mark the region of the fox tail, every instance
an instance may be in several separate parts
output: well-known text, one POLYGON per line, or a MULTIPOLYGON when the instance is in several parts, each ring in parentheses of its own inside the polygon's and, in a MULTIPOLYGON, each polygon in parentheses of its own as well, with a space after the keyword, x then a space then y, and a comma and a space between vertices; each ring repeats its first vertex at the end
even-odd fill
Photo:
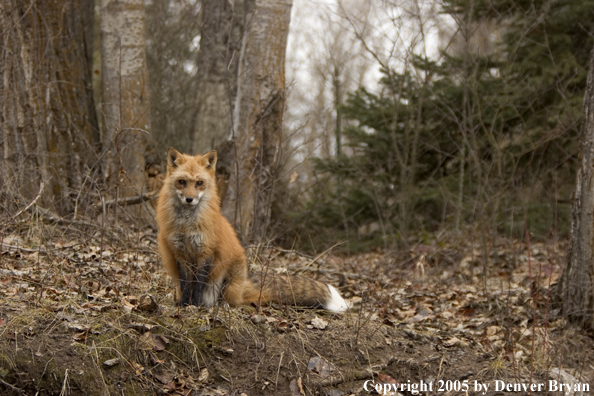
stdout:
POLYGON ((338 291, 333 286, 311 279, 300 277, 274 275, 270 274, 257 273, 250 275, 251 287, 245 288, 244 301, 259 303, 276 303, 284 305, 291 305, 308 307, 313 308, 323 308, 329 311, 338 313, 346 311, 350 306, 340 295, 338 291))

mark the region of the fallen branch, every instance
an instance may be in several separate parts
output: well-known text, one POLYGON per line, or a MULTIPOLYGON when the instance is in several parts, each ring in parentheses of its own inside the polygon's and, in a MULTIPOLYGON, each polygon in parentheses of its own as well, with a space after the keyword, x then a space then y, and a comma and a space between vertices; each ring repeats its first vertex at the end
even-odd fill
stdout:
MULTIPOLYGON (((108 200, 104 202, 105 207, 108 208, 115 206, 124 206, 140 204, 152 200, 157 199, 159 195, 159 191, 142 195, 138 195, 130 197, 120 198, 116 199, 108 200)), ((103 207, 103 204, 99 205, 103 207)), ((94 206, 99 206, 98 204, 94 206)))
MULTIPOLYGON (((400 361, 401 360, 393 357, 383 364, 378 365, 366 370, 356 371, 351 378, 347 378, 354 381, 359 381, 368 379, 373 378, 374 375, 377 375, 378 372, 387 368, 391 364, 396 361, 400 361)), ((335 378, 330 378, 322 381, 318 384, 323 387, 339 385, 348 379, 343 377, 337 377, 335 378)))
POLYGON ((78 225, 96 228, 97 226, 96 224, 84 221, 78 220, 68 220, 54 213, 49 210, 39 206, 36 206, 38 211, 41 213, 43 219, 49 222, 54 223, 60 225, 78 225))
POLYGON ((5 248, 9 250, 19 250, 27 253, 31 253, 40 252, 40 250, 38 249, 31 249, 19 246, 17 246, 5 244, 0 243, 0 248, 5 248))
POLYGON ((24 390, 14 386, 9 383, 5 382, 4 380, 0 379, 0 384, 1 384, 7 387, 13 391, 19 394, 23 394, 25 393, 24 390))

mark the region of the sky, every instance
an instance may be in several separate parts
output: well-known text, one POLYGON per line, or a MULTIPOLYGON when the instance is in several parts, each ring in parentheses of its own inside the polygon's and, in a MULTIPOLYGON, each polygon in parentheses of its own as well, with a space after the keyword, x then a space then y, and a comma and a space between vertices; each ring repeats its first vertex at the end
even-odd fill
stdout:
MULTIPOLYGON (((409 65, 413 54, 422 55, 438 60, 441 39, 451 22, 448 17, 439 13, 439 1, 431 0, 294 0, 287 49, 286 76, 289 92, 285 126, 293 135, 299 147, 322 129, 333 130, 334 101, 333 73, 337 67, 340 72, 340 81, 344 100, 347 94, 362 86, 371 91, 381 90, 378 82, 381 77, 381 66, 401 71, 409 65)), ((305 156, 310 155, 311 146, 305 156)))

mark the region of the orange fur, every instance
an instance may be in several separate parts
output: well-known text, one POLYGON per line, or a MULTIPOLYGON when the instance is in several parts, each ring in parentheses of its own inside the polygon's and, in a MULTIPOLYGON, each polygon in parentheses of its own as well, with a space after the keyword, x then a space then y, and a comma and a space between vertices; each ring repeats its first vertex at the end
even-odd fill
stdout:
MULTIPOLYGON (((228 220, 220 212, 220 205, 215 176, 217 153, 212 151, 204 155, 189 156, 170 148, 167 153, 167 174, 160 193, 156 211, 159 228, 159 250, 166 270, 176 283, 178 301, 183 305, 214 305, 221 295, 231 306, 253 302, 260 303, 276 302, 299 305, 327 307, 332 298, 332 288, 322 283, 310 279, 280 277, 269 279, 250 279, 244 250, 228 220)), ((338 296, 344 307, 346 303, 338 296)), ((329 309, 337 311, 346 309, 329 309)))

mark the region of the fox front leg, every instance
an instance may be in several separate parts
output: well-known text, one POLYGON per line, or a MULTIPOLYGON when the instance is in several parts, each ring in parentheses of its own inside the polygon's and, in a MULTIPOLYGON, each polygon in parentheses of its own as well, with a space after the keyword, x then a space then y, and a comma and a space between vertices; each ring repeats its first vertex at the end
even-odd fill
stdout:
POLYGON ((207 259, 193 271, 189 271, 186 267, 177 262, 179 272, 181 293, 182 293, 179 303, 182 306, 192 305, 199 306, 213 306, 213 297, 209 296, 214 292, 210 286, 209 276, 213 260, 213 257, 207 259))

